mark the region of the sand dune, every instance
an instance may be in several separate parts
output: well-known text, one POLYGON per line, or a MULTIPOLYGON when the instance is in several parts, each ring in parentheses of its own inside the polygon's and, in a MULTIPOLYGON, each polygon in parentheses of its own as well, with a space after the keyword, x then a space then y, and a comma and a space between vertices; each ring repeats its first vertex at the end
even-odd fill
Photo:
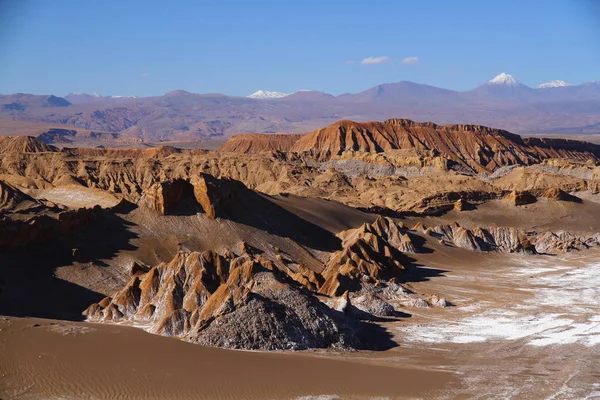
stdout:
POLYGON ((413 368, 406 368, 401 365, 380 365, 367 359, 349 359, 343 355, 271 353, 232 351, 204 347, 149 334, 132 327, 33 319, 0 319, 0 350, 3 356, 0 362, 0 398, 21 399, 185 399, 293 399, 308 396, 353 399, 438 397, 457 381, 450 373, 413 368))

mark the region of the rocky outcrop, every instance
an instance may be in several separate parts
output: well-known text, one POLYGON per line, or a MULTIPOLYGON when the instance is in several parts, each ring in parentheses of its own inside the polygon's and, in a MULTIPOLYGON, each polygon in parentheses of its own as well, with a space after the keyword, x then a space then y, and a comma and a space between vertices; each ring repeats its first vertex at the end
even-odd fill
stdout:
POLYGON ((384 153, 369 153, 350 150, 342 152, 340 155, 335 155, 328 161, 321 163, 320 170, 323 171, 332 168, 340 172, 349 177, 366 177, 399 176, 408 177, 428 175, 443 171, 448 171, 452 165, 451 161, 434 151, 415 149, 399 149, 397 150, 390 150, 384 153))
POLYGON ((583 236, 578 234, 562 231, 555 232, 549 231, 539 233, 526 231, 510 227, 494 227, 467 229, 456 223, 448 225, 442 225, 433 227, 428 230, 429 235, 439 238, 443 243, 472 251, 493 251, 505 253, 546 254, 558 254, 574 250, 585 249, 599 244, 600 235, 583 236))
POLYGON ((394 317, 397 313, 392 305, 372 292, 365 292, 367 293, 362 293, 352 299, 350 305, 367 314, 382 317, 394 317))
POLYGON ((437 294, 427 295, 420 295, 408 289, 398 282, 392 281, 386 282, 378 282, 374 284, 365 282, 361 286, 360 290, 355 292, 346 292, 341 296, 330 300, 331 305, 357 318, 368 319, 373 319, 373 317, 396 317, 400 314, 396 309, 407 308, 429 308, 433 307, 444 308, 450 306, 451 303, 437 294))
POLYGON ((54 152, 59 151, 56 147, 46 144, 37 138, 32 136, 7 136, 3 137, 0 137, 0 154, 12 152, 21 153, 31 153, 54 152))
POLYGON ((42 206, 39 202, 16 188, 0 180, 0 212, 9 212, 30 210, 37 207, 42 206))
POLYGON ((463 167, 476 172, 491 172, 500 167, 511 165, 528 165, 540 162, 545 159, 557 157, 598 160, 600 156, 600 146, 565 140, 555 140, 525 139, 506 131, 475 125, 438 125, 429 122, 420 123, 405 119, 392 119, 382 122, 370 122, 360 123, 352 121, 340 121, 302 137, 292 146, 291 151, 307 153, 321 161, 327 160, 348 150, 362 152, 379 153, 397 149, 415 149, 435 151, 463 167))
POLYGON ((206 174, 200 174, 190 179, 177 179, 170 181, 156 183, 144 192, 138 203, 157 212, 162 215, 175 215, 185 213, 194 213, 202 211, 212 219, 226 214, 231 202, 236 196, 243 195, 243 191, 249 191, 242 183, 228 178, 218 179, 206 174))
POLYGON ((219 179, 207 174, 202 174, 191 179, 194 190, 194 196, 205 212, 210 218, 214 218, 228 214, 229 203, 237 196, 243 196, 248 190, 241 182, 231 179, 224 178, 219 179))
POLYGON ((471 210, 475 208, 475 206, 468 201, 461 198, 461 199, 458 200, 454 202, 453 209, 457 211, 466 211, 471 210))
POLYGON ((142 276, 134 276, 124 288, 113 296, 91 306, 83 313, 92 321, 131 321, 146 326, 151 332, 171 336, 178 336, 188 341, 217 347, 249 349, 280 350, 284 349, 293 350, 330 347, 357 348, 362 345, 351 329, 345 325, 343 316, 334 316, 334 312, 306 291, 296 286, 268 259, 245 252, 237 257, 230 253, 226 257, 211 251, 202 252, 180 253, 170 262, 157 265, 142 276))
POLYGON ((83 208, 75 210, 62 211, 56 214, 42 215, 36 215, 23 219, 16 219, 6 218, 0 220, 0 251, 6 251, 44 243, 52 240, 60 236, 69 236, 81 229, 88 227, 102 215, 103 211, 99 206, 92 208, 83 208))
POLYGON ((418 250, 416 246, 406 232, 402 224, 395 223, 392 219, 385 217, 378 217, 374 224, 365 224, 358 228, 342 232, 338 235, 342 240, 343 249, 332 254, 322 274, 325 280, 318 292, 331 296, 338 296, 348 290, 353 291, 357 290, 362 282, 374 282, 393 280, 401 277, 406 269, 410 267, 408 259, 402 253, 400 249, 418 250))
POLYGON ((315 272, 301 265, 297 265, 295 271, 289 270, 287 272, 290 278, 294 280, 311 291, 316 292, 323 283, 323 279, 321 274, 315 272))
POLYGON ((521 253, 536 254, 535 246, 530 242, 526 233, 511 227, 495 227, 468 229, 461 226, 457 223, 437 226, 431 228, 430 234, 449 244, 451 244, 457 247, 473 251, 496 251, 506 253, 521 253))
POLYGON ((138 204, 154 210, 161 215, 177 214, 180 209, 186 206, 180 203, 187 202, 187 206, 193 209, 197 204, 194 194, 194 188, 187 180, 177 179, 176 180, 164 182, 157 182, 144 192, 138 203, 138 204))
POLYGON ((582 250, 600 245, 600 234, 593 236, 588 236, 576 234, 571 232, 561 231, 554 232, 548 231, 534 236, 531 240, 535 246, 538 253, 551 254, 558 254, 573 251, 582 250))
POLYGON ((542 197, 553 200, 572 202, 579 203, 584 202, 580 198, 570 194, 558 188, 549 188, 542 193, 542 197))
POLYGON ((528 192, 523 192, 513 191, 506 196, 502 199, 509 204, 516 206, 520 206, 534 203, 538 200, 532 193, 528 192))
POLYGON ((474 204, 478 204, 501 197, 499 192, 469 191, 463 191, 459 192, 455 191, 444 191, 430 196, 425 197, 419 200, 417 204, 413 207, 417 214, 424 215, 437 215, 442 214, 453 209, 460 211, 464 211, 474 208, 474 204))
POLYGON ((536 137, 525 137, 522 141, 542 159, 562 158, 583 161, 597 162, 600 155, 600 146, 592 143, 576 140, 536 137))
POLYGON ((269 152, 273 151, 288 152, 296 141, 303 135, 291 134, 239 134, 231 137, 217 150, 220 152, 228 152, 242 154, 259 154, 263 152, 269 152))
MULTIPOLYGON (((153 149, 64 149, 59 152, 31 153, 6 153, 0 160, 0 178, 13 186, 44 190, 59 186, 78 185, 108 191, 134 203, 155 185, 182 179, 193 185, 194 178, 205 174, 221 179, 230 178, 241 182, 250 189, 272 195, 287 193, 334 200, 356 208, 388 215, 403 213, 426 215, 440 214, 454 209, 459 201, 475 205, 494 199, 515 188, 508 182, 502 183, 502 178, 493 180, 456 170, 456 162, 444 156, 437 150, 416 149, 392 150, 385 153, 361 153, 357 151, 346 151, 325 163, 319 163, 313 158, 293 153, 263 153, 259 155, 218 152, 194 152, 165 147, 153 149)), ((598 190, 598 181, 585 181, 585 184, 564 186, 550 185, 570 192, 580 190, 598 190)), ((542 183, 544 189, 548 187, 542 179, 534 178, 534 182, 542 183)))

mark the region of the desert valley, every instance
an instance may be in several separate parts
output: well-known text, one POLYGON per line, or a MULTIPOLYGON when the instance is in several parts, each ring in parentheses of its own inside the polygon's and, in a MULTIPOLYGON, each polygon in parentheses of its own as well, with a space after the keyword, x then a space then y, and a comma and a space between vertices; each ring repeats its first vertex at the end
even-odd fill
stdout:
POLYGON ((600 216, 600 2, 592 0, 457 0, 401 1, 143 0, 2 0, 0 8, 0 400, 600 400, 600 216))
POLYGON ((600 324, 597 313, 600 230, 600 146, 575 140, 526 138, 501 130, 475 125, 439 125, 400 119, 364 123, 345 120, 303 135, 246 134, 233 136, 215 150, 169 148, 60 148, 27 135, 0 138, 1 207, 0 336, 1 398, 130 398, 472 398, 505 397, 592 398, 598 393, 600 324), (498 383, 499 370, 506 378, 498 383))

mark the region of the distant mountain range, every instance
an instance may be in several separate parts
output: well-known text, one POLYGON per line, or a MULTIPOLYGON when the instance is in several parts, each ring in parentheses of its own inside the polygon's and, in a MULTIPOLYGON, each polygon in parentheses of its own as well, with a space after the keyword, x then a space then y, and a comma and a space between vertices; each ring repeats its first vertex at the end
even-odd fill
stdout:
MULTIPOLYGON (((542 84, 535 88, 528 87, 509 74, 502 73, 472 90, 461 92, 405 81, 382 84, 358 93, 334 96, 320 91, 300 91, 290 94, 260 90, 247 97, 230 96, 219 94, 196 94, 180 90, 170 92, 162 96, 145 97, 102 96, 92 93, 72 93, 64 97, 20 94, 0 95, 0 123, 17 124, 21 122, 66 126, 73 130, 86 130, 85 138, 112 138, 118 140, 150 142, 165 141, 185 141, 228 137, 238 133, 305 133, 343 119, 359 121, 384 120, 390 118, 408 118, 419 121, 430 121, 440 124, 457 123, 480 124, 523 134, 536 133, 600 133, 600 81, 574 85, 557 80, 542 84), (111 135, 96 135, 89 133, 95 131, 111 135)), ((70 132, 68 140, 72 143, 77 143, 77 133, 70 132)), ((55 131, 51 136, 60 143, 61 137, 55 131)))
MULTIPOLYGON (((561 80, 554 80, 540 84, 536 88, 532 88, 520 82, 511 75, 506 73, 501 73, 485 83, 470 91, 464 92, 459 92, 406 81, 383 84, 356 94, 344 94, 336 97, 340 99, 357 99, 361 100, 374 98, 378 98, 396 102, 406 100, 406 96, 420 96, 429 97, 436 96, 449 97, 461 94, 463 99, 473 95, 480 97, 484 94, 493 97, 512 97, 522 100, 538 100, 542 101, 552 99, 548 96, 552 91, 538 89, 550 89, 572 87, 567 91, 563 89, 560 93, 563 100, 580 99, 580 93, 587 93, 590 98, 599 98, 600 82, 590 82, 579 85, 573 85, 561 80)), ((291 94, 258 90, 247 98, 270 100, 279 99, 307 91, 299 91, 291 94)), ((330 97, 335 97, 323 92, 315 92, 330 97)))

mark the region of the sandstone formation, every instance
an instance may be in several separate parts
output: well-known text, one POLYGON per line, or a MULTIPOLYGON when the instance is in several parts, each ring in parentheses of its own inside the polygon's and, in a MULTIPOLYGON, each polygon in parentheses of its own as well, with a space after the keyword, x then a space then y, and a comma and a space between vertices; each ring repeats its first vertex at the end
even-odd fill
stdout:
POLYGON ((547 231, 534 236, 531 240, 535 246, 537 253, 554 254, 563 253, 571 251, 583 250, 592 247, 600 245, 600 234, 589 236, 576 234, 571 232, 562 231, 550 232, 552 231, 547 231))
POLYGON ((289 152, 294 143, 303 135, 291 134, 239 134, 231 137, 217 150, 220 152, 229 152, 241 154, 259 154, 262 152, 269 152, 274 151, 289 152))
POLYGON ((102 215, 102 210, 99 206, 94 208, 84 208, 76 210, 72 210, 62 211, 55 214, 29 216, 24 219, 17 219, 7 218, 0 220, 0 251, 4 251, 36 245, 54 240, 58 237, 71 235, 78 230, 88 227, 102 215))
POLYGON ((574 250, 579 250, 598 245, 600 236, 596 235, 585 236, 563 231, 552 232, 548 231, 539 233, 528 232, 510 227, 493 227, 469 229, 462 227, 457 223, 447 225, 434 226, 429 230, 429 234, 438 238, 445 243, 461 248, 473 251, 495 251, 505 253, 515 253, 536 254, 540 253, 551 254, 558 254, 574 250))
POLYGON ((180 149, 170 146, 161 146, 151 148, 139 149, 117 148, 118 149, 108 148, 64 148, 60 151, 74 157, 91 157, 130 158, 160 158, 167 157, 171 155, 199 155, 209 153, 205 150, 199 149, 180 149))
POLYGON ((410 265, 407 259, 402 254, 401 249, 417 250, 412 240, 404 231, 404 226, 396 223, 389 218, 379 216, 373 224, 364 224, 359 228, 342 232, 338 235, 342 240, 343 249, 332 254, 323 272, 325 281, 318 292, 332 296, 338 296, 348 290, 356 291, 362 281, 374 283, 380 281, 387 281, 399 278, 410 265))
POLYGON ((510 227, 496 227, 469 229, 464 228, 457 223, 456 224, 436 226, 431 228, 430 234, 438 237, 442 240, 461 248, 473 251, 497 251, 507 253, 522 253, 535 254, 536 250, 533 244, 530 243, 526 233, 510 227))
POLYGON ((189 206, 194 207, 196 200, 194 196, 194 188, 187 180, 177 179, 176 180, 156 183, 144 191, 138 203, 143 206, 147 207, 154 210, 161 215, 166 215, 175 214, 180 203, 185 201, 190 202, 189 206))
POLYGON ((512 205, 519 206, 535 203, 537 201, 536 197, 532 194, 528 192, 520 192, 514 191, 504 197, 504 200, 508 203, 512 205))
POLYGON ((154 210, 161 215, 176 215, 182 213, 192 213, 203 212, 211 218, 227 216, 229 212, 235 205, 231 203, 237 198, 248 197, 250 192, 241 182, 226 178, 219 179, 207 174, 202 173, 189 179, 178 179, 156 183, 143 192, 138 204, 154 210))
POLYGON ((558 188, 549 188, 542 193, 542 197, 553 200, 564 201, 574 202, 579 203, 583 201, 581 199, 566 192, 558 188))
POLYGON ((295 350, 326 347, 355 348, 362 346, 350 328, 345 325, 342 316, 337 316, 310 294, 290 284, 273 263, 262 257, 245 253, 227 258, 211 251, 201 253, 179 253, 169 264, 161 264, 152 268, 142 277, 136 276, 117 294, 89 307, 85 313, 91 321, 115 321, 130 320, 150 327, 151 331, 158 334, 181 337, 186 340, 206 345, 230 348, 276 350, 295 350))
POLYGON ((592 144, 584 145, 580 142, 561 140, 522 139, 518 136, 505 131, 476 125, 438 125, 431 123, 420 123, 404 119, 391 119, 384 122, 375 122, 359 123, 351 121, 340 121, 302 137, 290 149, 296 152, 303 152, 315 157, 319 160, 326 160, 347 150, 378 153, 396 149, 405 149, 414 148, 435 151, 459 165, 477 172, 490 172, 505 165, 527 165, 540 162, 545 159, 558 157, 599 160, 600 154, 600 147, 592 144))
POLYGON ((0 137, 0 153, 14 152, 21 153, 31 153, 54 152, 59 150, 55 147, 44 143, 32 136, 6 136, 4 137, 0 137))
POLYGON ((0 212, 17 211, 24 211, 40 205, 38 201, 22 192, 18 189, 0 180, 0 212))
POLYGON ((157 334, 180 337, 185 340, 206 345, 230 348, 257 349, 299 349, 329 347, 338 348, 360 348, 365 346, 355 331, 357 320, 370 320, 377 317, 394 317, 398 315, 395 306, 417 307, 423 302, 427 308, 431 305, 426 299, 407 290, 399 283, 411 265, 409 259, 400 252, 399 248, 419 249, 405 227, 389 218, 379 217, 374 223, 340 233, 342 249, 331 254, 322 273, 290 262, 288 267, 280 253, 273 261, 259 253, 242 241, 236 255, 228 250, 220 254, 211 250, 200 252, 179 252, 171 262, 159 264, 149 269, 135 265, 129 268, 133 271, 130 281, 118 292, 89 307, 84 313, 90 321, 121 322, 129 321, 157 334))

